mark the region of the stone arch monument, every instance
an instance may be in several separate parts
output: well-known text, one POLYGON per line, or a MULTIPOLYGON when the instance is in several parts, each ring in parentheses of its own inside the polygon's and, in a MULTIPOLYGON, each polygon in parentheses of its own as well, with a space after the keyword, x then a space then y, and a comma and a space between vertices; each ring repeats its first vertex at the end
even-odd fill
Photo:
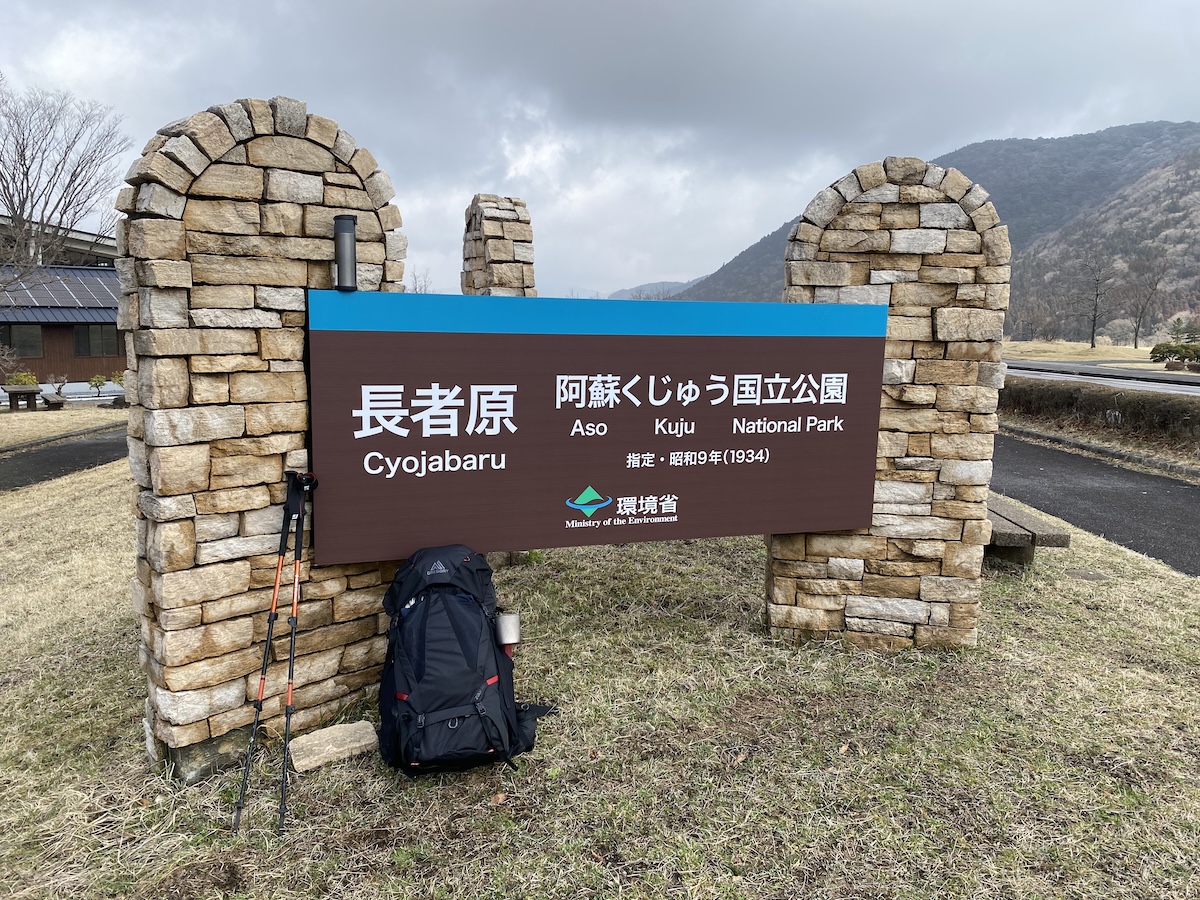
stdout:
POLYGON ((889 308, 872 526, 854 532, 778 535, 768 537, 767 621, 774 635, 797 641, 839 638, 852 645, 872 649, 975 646, 984 548, 991 536, 987 510, 998 396, 1005 375, 1001 358, 1004 310, 1008 307, 1011 251, 1007 232, 985 190, 958 171, 908 157, 892 157, 856 169, 814 197, 788 239, 784 302, 887 303, 889 308))

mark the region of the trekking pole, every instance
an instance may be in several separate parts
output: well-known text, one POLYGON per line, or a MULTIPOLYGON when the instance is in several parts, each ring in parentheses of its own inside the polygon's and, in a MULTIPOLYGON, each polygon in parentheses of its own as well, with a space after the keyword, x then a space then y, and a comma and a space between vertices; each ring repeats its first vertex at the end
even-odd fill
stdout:
POLYGON ((235 832, 239 829, 246 794, 251 763, 260 721, 274 624, 277 618, 277 606, 291 522, 302 513, 304 493, 297 485, 299 474, 289 471, 287 496, 285 502, 279 550, 270 610, 267 622, 267 631, 256 701, 254 701, 255 713, 244 768, 240 792, 233 819, 232 828, 235 832))
POLYGON ((290 633, 284 740, 279 812, 277 832, 282 837, 286 813, 286 803, 291 719, 294 711, 293 698, 295 652, 298 626, 298 608, 300 593, 300 572, 303 544, 304 499, 317 485, 316 479, 311 473, 297 474, 294 483, 300 488, 295 525, 292 601, 289 619, 290 633))

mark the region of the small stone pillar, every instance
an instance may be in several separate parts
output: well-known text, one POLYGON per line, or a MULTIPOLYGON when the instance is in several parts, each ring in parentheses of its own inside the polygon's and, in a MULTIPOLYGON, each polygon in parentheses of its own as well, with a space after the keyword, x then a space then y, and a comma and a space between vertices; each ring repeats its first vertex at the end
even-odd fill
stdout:
POLYGON ((788 238, 784 302, 887 303, 889 307, 873 514, 870 527, 851 532, 768 536, 767 613, 771 633, 791 641, 837 639, 868 650, 976 645, 983 551, 992 530, 986 517, 999 389, 1003 386, 1002 340, 1004 311, 1008 307, 1011 251, 1007 232, 985 190, 958 171, 906 157, 893 157, 860 167, 818 194, 788 238))
POLYGON ((534 276, 533 234, 528 211, 523 200, 490 194, 476 194, 465 212, 465 223, 461 287, 463 295, 520 296, 537 297, 534 276))

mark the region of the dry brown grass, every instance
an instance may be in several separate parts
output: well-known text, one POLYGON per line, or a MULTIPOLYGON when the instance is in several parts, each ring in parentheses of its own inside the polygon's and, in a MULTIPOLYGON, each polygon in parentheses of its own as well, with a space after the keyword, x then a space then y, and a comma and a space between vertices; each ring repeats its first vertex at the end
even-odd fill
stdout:
POLYGON ((1056 361, 1085 361, 1118 360, 1149 363, 1149 346, 1143 346, 1135 350, 1129 346, 1104 345, 1093 348, 1086 342, 1052 341, 1014 341, 1005 339, 1003 349, 1005 358, 1056 361))
POLYGON ((543 721, 538 746, 513 774, 497 768, 407 783, 368 756, 293 778, 287 838, 273 836, 280 753, 274 746, 254 762, 245 834, 227 831, 241 773, 230 772, 183 790, 144 771, 141 722, 145 685, 136 667, 136 626, 126 588, 132 556, 126 466, 118 463, 0 497, 6 539, 0 547, 0 793, 0 865, 10 897, 365 897, 910 898, 983 897, 1170 898, 1200 896, 1200 674, 1198 581, 1074 529, 1071 549, 1041 552, 1031 572, 988 574, 979 651, 879 656, 816 646, 797 651, 768 641, 760 630, 763 549, 756 538, 546 551, 540 561, 497 573, 502 599, 521 610, 526 640, 518 652, 519 694, 559 700, 562 715, 543 721), (14 536, 61 544, 58 572, 27 562, 14 536))
POLYGON ((103 409, 91 404, 79 405, 73 404, 61 410, 42 410, 28 411, 23 407, 17 411, 6 409, 0 410, 0 450, 29 441, 49 439, 73 432, 96 427, 126 423, 129 411, 121 409, 103 409))

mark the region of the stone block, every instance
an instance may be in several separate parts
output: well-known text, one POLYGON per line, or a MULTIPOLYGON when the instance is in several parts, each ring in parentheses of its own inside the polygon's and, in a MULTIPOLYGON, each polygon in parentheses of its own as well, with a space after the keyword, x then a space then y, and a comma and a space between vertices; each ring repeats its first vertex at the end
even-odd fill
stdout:
POLYGON ((378 750, 378 738, 374 725, 365 720, 353 723, 334 725, 298 737, 291 742, 289 756, 296 772, 306 772, 331 763, 378 750))
MULTIPOLYGON (((300 656, 336 648, 335 652, 340 660, 341 648, 347 644, 373 637, 377 631, 377 620, 372 617, 307 630, 297 636, 296 653, 300 656)), ((289 650, 289 638, 276 636, 272 646, 272 655, 275 660, 287 660, 289 650)), ((330 675, 337 672, 336 662, 333 671, 330 675)))
POLYGON ((364 179, 364 185, 375 209, 384 206, 396 195, 390 178, 386 173, 380 170, 376 170, 364 179))
POLYGON ((209 286, 195 286, 191 289, 188 301, 191 309, 251 309, 254 305, 254 288, 248 285, 221 285, 209 286))
POLYGON ((874 514, 871 529, 873 535, 884 537, 947 540, 961 540, 963 524, 961 520, 947 519, 931 516, 902 516, 887 514, 874 514))
POLYGON ((349 162, 349 166, 359 177, 365 181, 378 167, 377 161, 371 152, 363 148, 358 148, 354 153, 349 162))
POLYGON ((297 204, 286 203, 261 204, 260 229, 261 234, 289 236, 300 236, 303 232, 303 223, 304 207, 297 204))
POLYGON ((263 484, 273 484, 283 479, 282 457, 278 455, 266 456, 212 456, 210 487, 214 490, 263 484))
POLYGON ((244 559, 259 555, 264 555, 278 550, 279 539, 278 535, 260 535, 256 536, 235 537, 198 544, 195 549, 195 557, 197 565, 203 565, 231 560, 244 559))
POLYGON ((183 133, 211 160, 217 160, 235 146, 237 142, 221 117, 209 111, 193 114, 184 124, 183 133))
POLYGON ((252 635, 252 619, 245 617, 182 630, 155 633, 151 650, 157 660, 164 666, 179 666, 216 656, 224 655, 250 646, 252 635))
POLYGON ((192 273, 190 263, 182 260, 145 260, 134 263, 138 287, 181 288, 190 288, 192 283, 192 273))
POLYGON ((196 546, 194 525, 190 518, 166 522, 151 522, 147 535, 146 557, 154 571, 159 573, 180 571, 194 566, 196 555, 196 546))
POLYGON ((184 495, 160 497, 149 491, 140 491, 137 498, 137 508, 145 516, 153 521, 162 522, 178 519, 195 517, 196 513, 194 499, 189 495, 184 495))
POLYGON ((323 180, 320 175, 297 172, 285 169, 267 169, 266 174, 264 198, 268 200, 289 202, 298 204, 325 203, 325 188, 323 180))
POLYGON ((922 185, 900 185, 899 198, 901 204, 906 205, 939 204, 944 203, 946 199, 945 195, 939 190, 922 185))
POLYGON ((170 691, 151 684, 150 689, 151 701, 161 717, 174 724, 187 724, 205 719, 217 713, 242 705, 245 700, 243 679, 232 681, 196 690, 170 691))
POLYGON ((322 206, 307 205, 303 207, 304 213, 304 235, 310 237, 333 238, 334 218, 339 215, 348 214, 357 216, 356 236, 359 241, 379 241, 383 236, 379 215, 361 210, 322 206))
POLYGON ((141 287, 138 291, 138 306, 141 328, 187 328, 190 324, 188 314, 188 291, 183 288, 141 287))
POLYGON ((348 621, 378 614, 383 612, 383 596, 387 588, 383 585, 376 585, 371 587, 355 590, 344 591, 332 596, 333 618, 335 622, 348 621))
POLYGON ((969 229, 973 226, 970 218, 957 203, 923 203, 920 207, 920 228, 969 229))
POLYGON ((270 492, 266 486, 250 486, 209 491, 195 494, 195 499, 198 515, 206 515, 239 512, 256 509, 270 505, 272 501, 270 492))
POLYGON ((193 444, 225 438, 241 436, 245 430, 245 412, 242 406, 146 410, 144 417, 145 427, 145 442, 152 447, 160 447, 193 444))
MULTIPOLYGON (((946 550, 942 565, 942 575, 967 579, 979 579, 982 568, 984 549, 983 545, 959 542, 946 543, 946 550)), ((971 622, 972 628, 975 623, 971 622)))
POLYGON ((859 304, 869 304, 888 305, 891 297, 891 286, 887 284, 876 284, 872 285, 855 285, 839 287, 815 287, 815 302, 820 303, 859 304))
MULTIPOLYGON (((789 285, 836 286, 846 286, 856 283, 856 268, 854 264, 841 262, 795 261, 786 263, 789 285)), ((863 266, 862 281, 865 281, 866 267, 863 266)))
POLYGON ((171 159, 187 170, 194 176, 199 175, 209 164, 210 160, 196 146, 191 139, 183 135, 178 135, 165 141, 159 152, 171 159))
POLYGON ((875 485, 874 502, 879 503, 927 504, 933 499, 933 485, 929 483, 918 483, 882 480, 878 480, 875 485))
POLYGON ((273 168, 306 172, 321 173, 334 170, 334 157, 330 150, 303 138, 286 135, 275 135, 254 138, 246 144, 249 163, 268 169, 273 168))
POLYGON ((854 172, 861 188, 865 192, 883 185, 887 182, 887 176, 882 160, 857 167, 854 172))
POLYGON ((925 576, 920 579, 921 583, 920 595, 923 600, 934 602, 952 602, 956 603, 977 602, 981 595, 982 581, 978 578, 959 578, 939 576, 925 576))
POLYGON ((935 333, 939 341, 1000 341, 1003 337, 1004 314, 1000 311, 981 309, 948 307, 934 310, 935 333))
MULTIPOLYGON (((237 535, 239 531, 239 515, 235 513, 197 516, 195 522, 197 542, 203 542, 217 540, 237 535)), ((194 498, 192 498, 192 504, 194 509, 194 498)))
POLYGON ((881 208, 880 227, 888 229, 898 230, 905 229, 917 229, 920 225, 919 205, 914 204, 890 204, 881 208))
POLYGON ((188 405, 189 395, 189 379, 186 359, 175 357, 156 358, 148 357, 142 361, 136 376, 138 397, 142 406, 148 409, 157 409, 180 408, 188 405))
POLYGON ((247 140, 253 136, 254 132, 248 115, 244 106, 237 102, 211 106, 208 111, 220 116, 236 141, 241 142, 247 140))
POLYGON ((918 359, 916 363, 914 378, 914 383, 925 384, 953 384, 972 385, 977 383, 980 363, 968 360, 918 359))
POLYGON ((1007 266, 1011 260, 1011 245, 1007 226, 998 226, 988 229, 982 236, 982 248, 989 266, 1007 266))
POLYGON ((847 199, 834 187, 828 187, 820 192, 810 201, 803 214, 804 219, 820 227, 827 226, 841 210, 847 199))
POLYGON ((153 573, 151 577, 151 588, 155 604, 162 609, 180 608, 246 592, 249 586, 251 568, 249 561, 222 563, 166 573, 153 573))
POLYGON ((768 604, 767 609, 768 624, 773 627, 792 628, 815 631, 840 631, 844 624, 844 613, 840 610, 830 610, 810 609, 797 606, 768 604))
POLYGON ((894 269, 888 269, 882 270, 876 269, 872 269, 870 273, 870 284, 890 284, 916 282, 917 278, 917 273, 913 271, 909 271, 894 269))
POLYGON ((230 397, 232 403, 288 403, 307 400, 307 387, 304 373, 244 372, 230 374, 230 397))
MULTIPOLYGON (((977 280, 981 283, 992 285, 1008 285, 1011 279, 1011 266, 986 266, 978 269, 977 274, 977 280)), ((1007 299, 1007 293, 1004 298, 1007 299)))
POLYGON ((912 598, 902 597, 864 596, 847 597, 846 616, 858 619, 873 619, 914 624, 923 624, 929 620, 929 603, 912 598))
POLYGON ((866 633, 872 635, 884 635, 911 639, 914 625, 903 622, 895 622, 882 619, 854 618, 847 616, 845 626, 848 632, 866 633))
POLYGON ((332 149, 336 142, 339 129, 335 121, 326 117, 309 113, 307 117, 307 121, 304 136, 308 139, 317 143, 326 148, 332 149))
POLYGON ((932 229, 910 228, 891 231, 891 253, 918 254, 944 253, 946 244, 946 231, 938 229, 932 229))
POLYGON ((151 487, 160 496, 182 495, 207 490, 209 475, 209 447, 205 444, 187 446, 157 447, 149 449, 148 458, 151 487))
POLYGON ((297 328, 285 329, 278 328, 263 331, 260 336, 260 351, 262 358, 270 360, 278 359, 283 360, 302 360, 304 355, 305 333, 303 329, 297 328))
POLYGON ((959 201, 960 205, 968 214, 972 214, 987 203, 989 196, 988 192, 979 184, 975 184, 970 189, 959 201))
POLYGON ((307 402, 275 403, 250 405, 246 407, 246 434, 252 436, 267 435, 280 432, 304 432, 308 426, 307 402))
POLYGON ((943 462, 939 475, 939 480, 946 484, 961 485, 986 485, 990 483, 993 468, 991 460, 967 460, 951 459, 943 462))
POLYGON ((886 542, 884 538, 871 535, 839 534, 807 534, 807 556, 815 558, 833 558, 868 559, 876 557, 883 557, 886 553, 886 542))
POLYGON ((890 315, 887 322, 886 331, 886 337, 893 341, 931 341, 933 336, 933 326, 931 318, 927 316, 913 317, 890 315))
POLYGON ((190 361, 191 370, 194 374, 201 373, 228 373, 238 371, 266 371, 269 367, 269 363, 257 356, 232 354, 213 356, 191 356, 190 361))
POLYGON ((832 252, 888 252, 890 245, 890 232, 881 230, 862 231, 858 230, 831 230, 824 233, 819 246, 821 251, 832 252))
POLYGON ((847 201, 853 200, 859 196, 863 191, 856 174, 851 172, 832 185, 847 201))
POLYGON ((768 553, 773 558, 778 558, 796 560, 803 560, 806 555, 806 534, 784 534, 768 536, 768 553))
POLYGON ((947 196, 954 200, 959 201, 966 195, 973 185, 972 181, 955 168, 949 168, 945 172, 940 188, 947 196))
POLYGON ((190 318, 191 324, 197 327, 231 329, 281 329, 280 313, 259 309, 212 309, 198 308, 191 311, 190 318))
POLYGON ((973 283, 976 279, 976 270, 969 268, 965 268, 934 266, 921 267, 918 275, 919 281, 924 283, 960 285, 973 283))
POLYGON ((193 175, 184 167, 158 152, 151 152, 141 157, 132 164, 125 177, 125 181, 132 185, 140 185, 147 182, 157 183, 177 193, 186 193, 193 180, 193 175))
MULTIPOLYGON (((356 186, 333 185, 327 184, 324 189, 324 198, 322 202, 326 205, 358 210, 371 210, 375 208, 369 194, 362 187, 356 176, 350 175, 356 186)), ((327 181, 330 175, 325 175, 327 181)))
POLYGON ((948 411, 965 411, 982 414, 995 413, 998 405, 998 393, 996 389, 977 386, 955 385, 941 385, 936 388, 937 397, 936 405, 939 410, 948 411))
POLYGON ((298 137, 306 137, 308 121, 307 106, 305 102, 277 95, 268 102, 273 112, 274 125, 276 133, 298 137))
POLYGON ((302 260, 255 257, 239 257, 197 254, 191 257, 192 278, 199 284, 215 284, 287 286, 303 287, 307 284, 308 265, 302 260))
POLYGON ((912 157, 887 157, 883 164, 888 180, 894 184, 919 185, 923 183, 927 165, 923 159, 912 157))
POLYGON ((153 218, 141 218, 128 221, 126 241, 126 251, 128 255, 140 259, 183 260, 185 256, 184 227, 178 220, 153 218))
POLYGON ((134 203, 134 211, 144 215, 162 216, 166 218, 179 219, 183 216, 188 199, 181 193, 156 183, 147 183, 139 186, 136 192, 134 203))
POLYGON ((853 204, 894 204, 899 202, 900 187, 896 184, 886 183, 866 191, 854 200, 853 204))
POLYGON ((304 447, 304 434, 271 434, 273 435, 217 441, 210 444, 212 456, 253 456, 279 455, 304 447))
POLYGON ((183 224, 188 231, 251 235, 259 233, 260 217, 259 203, 230 199, 208 200, 193 199, 188 199, 183 214, 183 224))
POLYGON ((379 221, 381 228, 384 232, 389 232, 402 227, 402 217, 397 207, 391 204, 388 204, 378 210, 379 221))

